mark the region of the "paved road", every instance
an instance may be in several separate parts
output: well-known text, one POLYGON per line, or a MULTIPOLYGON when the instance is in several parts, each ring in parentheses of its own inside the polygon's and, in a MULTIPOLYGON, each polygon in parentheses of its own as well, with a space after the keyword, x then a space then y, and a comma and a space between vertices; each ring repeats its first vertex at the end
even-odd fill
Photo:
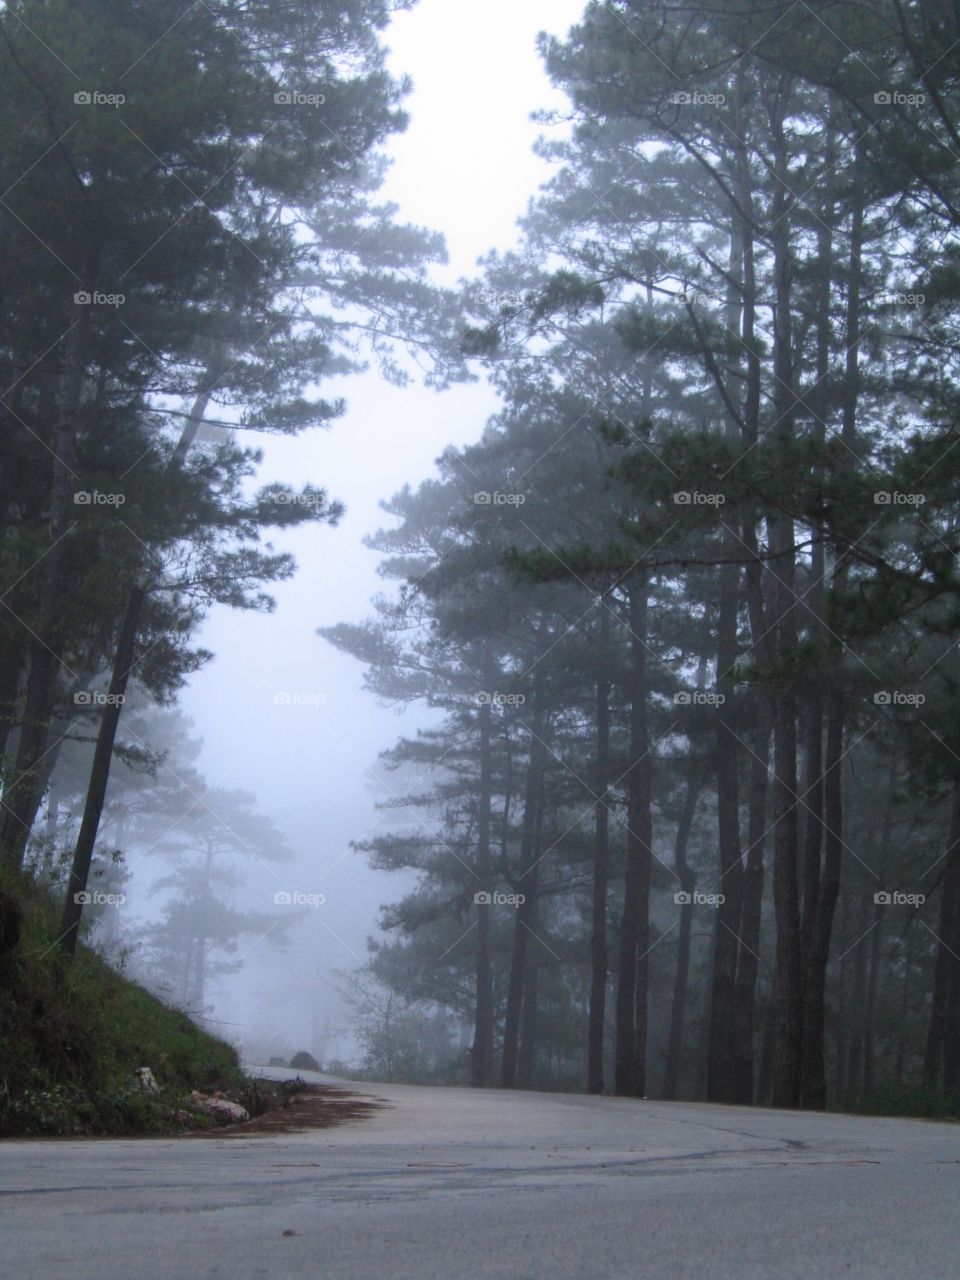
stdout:
POLYGON ((8 1142, 0 1144, 0 1272, 21 1280, 376 1280, 459 1280, 467 1277, 541 1280, 782 1280, 844 1277, 955 1280, 960 1276, 960 1127, 930 1123, 553 1095, 363 1086, 389 1105, 371 1118, 297 1136, 260 1139, 8 1142))

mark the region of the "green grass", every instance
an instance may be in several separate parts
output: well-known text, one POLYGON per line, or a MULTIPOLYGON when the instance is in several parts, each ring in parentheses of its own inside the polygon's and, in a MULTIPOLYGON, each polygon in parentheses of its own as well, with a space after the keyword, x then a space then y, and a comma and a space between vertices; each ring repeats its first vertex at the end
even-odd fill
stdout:
POLYGON ((165 1005, 81 946, 72 963, 63 961, 56 946, 57 908, 35 885, 0 874, 0 891, 17 898, 24 916, 19 944, 0 958, 0 1136, 158 1133, 181 1127, 177 1117, 192 1089, 242 1088, 237 1053, 230 1045, 206 1033, 183 1014, 165 1005), (159 1095, 142 1092, 134 1071, 149 1065, 161 1088, 159 1095))
POLYGON ((960 1098, 928 1087, 912 1086, 890 1080, 881 1082, 871 1096, 862 1100, 856 1110, 863 1113, 878 1116, 921 1118, 943 1120, 960 1120, 960 1098))

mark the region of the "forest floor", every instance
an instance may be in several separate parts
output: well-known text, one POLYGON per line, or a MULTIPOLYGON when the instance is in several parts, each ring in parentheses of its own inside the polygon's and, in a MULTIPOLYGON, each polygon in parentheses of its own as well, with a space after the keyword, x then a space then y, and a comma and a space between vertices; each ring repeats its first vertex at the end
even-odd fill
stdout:
MULTIPOLYGON (((349 1120, 362 1119, 387 1104, 380 1100, 362 1098, 342 1088, 324 1084, 307 1083, 299 1079, 285 1089, 265 1087, 258 1080, 257 1093, 264 1098, 265 1109, 251 1119, 212 1129, 205 1129, 193 1132, 186 1136, 205 1138, 239 1138, 253 1136, 271 1136, 298 1133, 317 1128, 326 1128, 349 1120)), ((251 1094, 248 1090, 238 1096, 239 1101, 249 1101, 251 1094)))

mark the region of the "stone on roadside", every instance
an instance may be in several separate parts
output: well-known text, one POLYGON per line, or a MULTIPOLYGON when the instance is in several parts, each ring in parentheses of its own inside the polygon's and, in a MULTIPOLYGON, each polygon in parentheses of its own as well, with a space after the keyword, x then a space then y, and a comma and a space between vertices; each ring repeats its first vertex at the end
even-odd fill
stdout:
POLYGON ((160 1089, 150 1067, 141 1067, 135 1070, 142 1091, 152 1093, 159 1093, 160 1089))
POLYGON ((196 1090, 191 1093, 192 1102, 201 1110, 212 1116, 220 1122, 225 1124, 245 1121, 250 1118, 246 1109, 237 1103, 218 1095, 206 1095, 196 1090))

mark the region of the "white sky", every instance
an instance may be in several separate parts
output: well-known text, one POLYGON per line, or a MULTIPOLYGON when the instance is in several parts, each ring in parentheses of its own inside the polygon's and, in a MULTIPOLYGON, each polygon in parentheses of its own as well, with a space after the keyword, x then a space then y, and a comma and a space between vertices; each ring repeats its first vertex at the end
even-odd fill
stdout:
MULTIPOLYGON (((372 374, 343 383, 350 411, 332 430, 295 440, 266 441, 262 482, 321 483, 349 509, 338 530, 319 528, 292 533, 276 543, 295 551, 300 567, 297 577, 277 590, 278 610, 268 618, 217 611, 201 639, 218 657, 193 680, 182 701, 206 743, 200 764, 209 784, 248 789, 294 839, 299 867, 268 882, 254 875, 250 906, 265 910, 264 896, 282 888, 327 894, 327 904, 299 930, 297 948, 281 966, 268 946, 254 946, 216 1013, 247 1038, 258 1023, 278 1038, 277 1052, 310 1046, 310 1007, 318 999, 321 1023, 339 1016, 327 995, 330 969, 353 967, 364 959, 364 939, 374 928, 377 906, 403 892, 401 879, 370 873, 361 857, 347 851, 348 840, 363 837, 379 820, 363 775, 381 751, 418 722, 414 712, 401 719, 361 691, 361 665, 338 655, 314 634, 318 626, 363 618, 382 583, 376 575, 377 556, 361 546, 361 538, 387 520, 377 505, 403 485, 425 479, 445 445, 475 440, 496 403, 488 389, 479 385, 437 394, 421 388, 390 389, 372 374), (323 707, 274 705, 277 691, 323 694, 323 707), (291 980, 291 969, 316 983, 316 993, 291 980)), ((584 0, 488 0, 482 7, 457 0, 421 0, 414 10, 398 16, 388 36, 393 72, 414 78, 409 131, 389 147, 394 165, 384 194, 401 206, 400 218, 444 231, 452 263, 437 278, 446 283, 472 272, 479 255, 515 241, 517 219, 548 170, 530 151, 540 128, 528 119, 533 110, 563 105, 543 75, 534 44, 538 30, 562 33, 580 17, 584 0)))

